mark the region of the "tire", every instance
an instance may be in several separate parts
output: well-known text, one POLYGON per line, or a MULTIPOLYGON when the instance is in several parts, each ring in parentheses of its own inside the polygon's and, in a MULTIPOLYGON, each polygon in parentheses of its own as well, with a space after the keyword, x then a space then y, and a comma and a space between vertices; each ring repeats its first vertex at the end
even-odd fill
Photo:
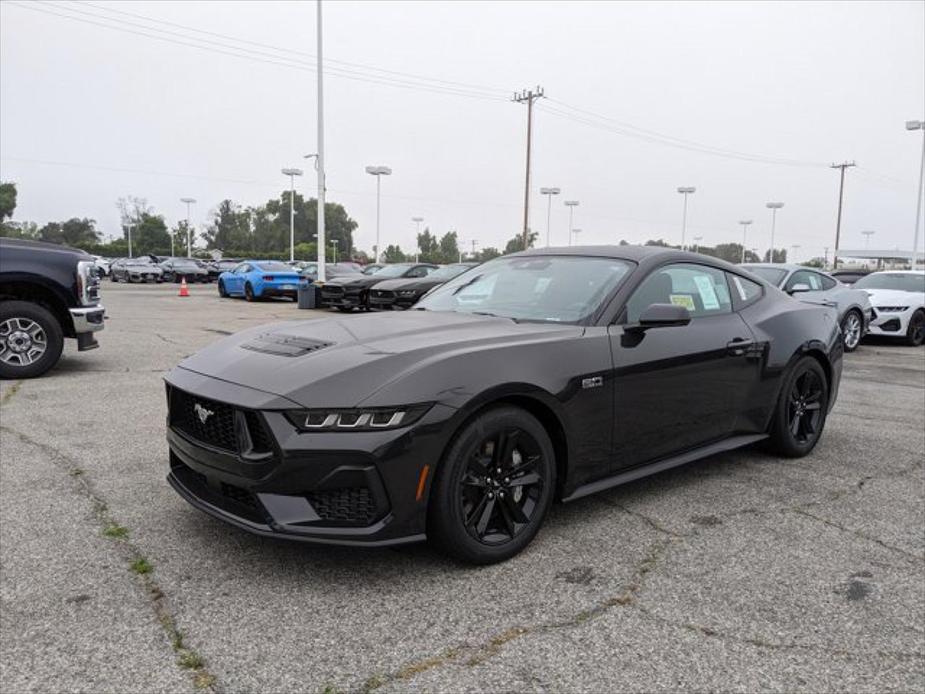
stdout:
POLYGON ((229 298, 229 295, 225 288, 224 282, 219 279, 218 286, 218 293, 221 298, 229 298))
POLYGON ((844 351, 848 353, 855 351, 858 347, 862 338, 863 326, 863 319, 861 315, 858 311, 851 309, 845 315, 842 320, 841 327, 844 351))
POLYGON ((813 357, 805 356, 798 360, 785 379, 772 420, 769 443, 771 450, 780 455, 793 458, 805 456, 814 448, 822 434, 827 416, 829 387, 825 372, 819 362, 813 357))
POLYGON ((915 347, 925 344, 925 310, 919 309, 915 311, 910 319, 905 340, 907 345, 915 347))
POLYGON ((349 306, 336 306, 337 310, 344 313, 349 313, 353 312, 353 307, 349 306))
POLYGON ((61 326, 53 314, 41 305, 24 301, 5 301, 0 304, 0 378, 9 379, 33 378, 44 374, 58 362, 63 348, 64 337, 61 326))
POLYGON ((505 406, 487 410, 471 421, 458 433, 436 472, 428 504, 428 537, 437 549, 460 561, 476 564, 489 564, 507 560, 523 550, 535 537, 550 507, 556 485, 556 469, 554 448, 546 430, 532 415, 517 407, 505 406), (516 483, 529 478, 531 483, 516 483))
POLYGON ((246 301, 251 302, 255 301, 256 299, 255 295, 254 295, 252 286, 248 281, 245 285, 244 294, 246 301))

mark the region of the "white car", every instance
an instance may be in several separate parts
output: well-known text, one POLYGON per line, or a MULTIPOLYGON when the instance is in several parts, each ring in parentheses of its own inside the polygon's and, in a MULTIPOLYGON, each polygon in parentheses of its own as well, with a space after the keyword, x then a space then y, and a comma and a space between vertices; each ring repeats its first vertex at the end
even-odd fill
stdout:
POLYGON ((925 344, 925 271, 883 271, 870 274, 860 279, 853 285, 853 289, 863 289, 868 293, 876 315, 870 325, 870 334, 903 339, 908 345, 917 346, 925 344))

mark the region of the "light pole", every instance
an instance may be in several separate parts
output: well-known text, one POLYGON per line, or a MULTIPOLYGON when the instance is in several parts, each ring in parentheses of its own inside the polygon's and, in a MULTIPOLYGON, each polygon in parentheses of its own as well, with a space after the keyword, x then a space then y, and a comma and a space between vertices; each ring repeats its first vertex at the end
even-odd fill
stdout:
POLYGON ((569 241, 569 245, 572 245, 573 212, 574 208, 579 205, 579 201, 575 200, 565 200, 563 204, 569 208, 569 232, 568 237, 569 241))
POLYGON ((380 203, 381 181, 381 176, 386 175, 391 175, 392 169, 386 166, 367 166, 365 170, 368 174, 376 176, 377 184, 376 219, 376 240, 374 258, 374 262, 379 262, 380 246, 380 203))
POLYGON ((303 170, 296 168, 284 168, 280 170, 282 174, 290 177, 290 261, 294 261, 294 177, 303 175, 303 170))
POLYGON ((547 232, 546 247, 550 247, 550 231, 551 209, 551 204, 552 196, 561 193, 560 188, 556 187, 544 187, 540 189, 541 195, 545 195, 548 197, 547 216, 547 232))
POLYGON ((697 236, 693 237, 694 243, 693 253, 697 253, 698 242, 702 240, 703 236, 697 236))
POLYGON ((332 239, 331 244, 332 242, 333 250, 333 261, 336 265, 337 261, 337 252, 339 241, 338 239, 332 239))
MULTIPOLYGON (((571 230, 570 237, 570 246, 571 244, 571 235, 575 235, 576 236, 582 232, 582 228, 576 228, 571 230)), ((577 243, 577 238, 576 241, 577 243)))
POLYGON ((132 250, 132 229, 138 225, 134 224, 126 224, 127 231, 128 249, 128 257, 131 258, 133 257, 132 250))
POLYGON ((923 182, 925 182, 925 121, 913 121, 906 121, 905 128, 910 131, 919 130, 923 130, 922 161, 920 167, 920 176, 917 199, 915 225, 911 262, 911 267, 914 271, 916 267, 916 254, 918 250, 921 216, 923 196, 923 182))
POLYGON ((196 203, 196 200, 190 197, 185 197, 180 199, 180 201, 186 204, 187 208, 186 223, 187 221, 187 243, 188 257, 191 257, 191 239, 190 216, 190 205, 196 203))
POLYGON ((739 223, 743 228, 743 235, 742 252, 741 263, 745 263, 746 242, 747 232, 747 227, 753 223, 751 219, 747 220, 740 220, 739 223))
POLYGON ((877 232, 872 230, 868 230, 866 231, 862 231, 861 234, 865 236, 865 251, 869 249, 869 237, 877 232))
POLYGON ((323 37, 322 4, 321 0, 317 0, 316 8, 317 52, 317 145, 318 151, 317 162, 318 178, 317 183, 318 187, 317 202, 318 209, 317 220, 317 233, 316 246, 318 253, 317 281, 323 284, 326 280, 325 247, 325 202, 326 186, 324 150, 324 138, 323 61, 323 37))
POLYGON ((784 206, 784 202, 766 202, 766 207, 772 210, 772 215, 771 236, 770 240, 771 248, 769 256, 769 262, 774 263, 774 241, 776 217, 776 211, 784 206))
POLYGON ((685 250, 686 221, 687 217, 687 211, 688 195, 696 192, 696 187, 678 187, 676 191, 684 196, 684 199, 682 225, 681 250, 685 250))

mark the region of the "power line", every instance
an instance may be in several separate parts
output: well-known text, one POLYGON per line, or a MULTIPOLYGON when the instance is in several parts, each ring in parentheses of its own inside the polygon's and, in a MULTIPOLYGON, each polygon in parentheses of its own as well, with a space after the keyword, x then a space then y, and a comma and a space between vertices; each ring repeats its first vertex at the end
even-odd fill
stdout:
MULTIPOLYGON (((112 30, 175 44, 261 63, 270 64, 305 71, 314 71, 316 64, 304 60, 275 56, 251 49, 228 45, 166 31, 78 10, 67 8, 66 12, 78 12, 104 21, 99 21, 22 3, 9 0, 6 4, 112 30), (147 32, 156 31, 182 37, 185 41, 147 32), (128 26, 141 26, 149 31, 127 28, 128 26), (219 49, 209 45, 203 45, 204 42, 223 47, 219 49)), ((450 87, 414 82, 376 75, 365 75, 342 68, 330 68, 325 71, 341 78, 394 87, 495 101, 506 101, 504 97, 450 87)), ((57 10, 66 9, 54 5, 57 10)))
MULTIPOLYGON (((105 7, 89 2, 81 2, 80 4, 115 14, 133 17, 150 22, 183 29, 194 32, 282 52, 300 55, 315 60, 316 56, 310 53, 293 49, 286 49, 264 43, 198 28, 148 16, 105 7)), ((392 70, 355 62, 326 58, 326 63, 334 63, 364 70, 384 73, 424 81, 428 81, 456 87, 492 93, 498 96, 506 95, 510 90, 499 87, 495 87, 430 77, 401 71, 392 70)))

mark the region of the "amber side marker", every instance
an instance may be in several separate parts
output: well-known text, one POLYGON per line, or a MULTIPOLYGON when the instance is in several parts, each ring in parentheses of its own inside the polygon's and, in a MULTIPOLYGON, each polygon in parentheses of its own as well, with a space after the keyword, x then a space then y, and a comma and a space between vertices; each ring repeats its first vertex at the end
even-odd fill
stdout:
POLYGON ((429 465, 425 464, 422 468, 417 488, 416 497, 416 501, 420 501, 422 498, 429 469, 429 465))

